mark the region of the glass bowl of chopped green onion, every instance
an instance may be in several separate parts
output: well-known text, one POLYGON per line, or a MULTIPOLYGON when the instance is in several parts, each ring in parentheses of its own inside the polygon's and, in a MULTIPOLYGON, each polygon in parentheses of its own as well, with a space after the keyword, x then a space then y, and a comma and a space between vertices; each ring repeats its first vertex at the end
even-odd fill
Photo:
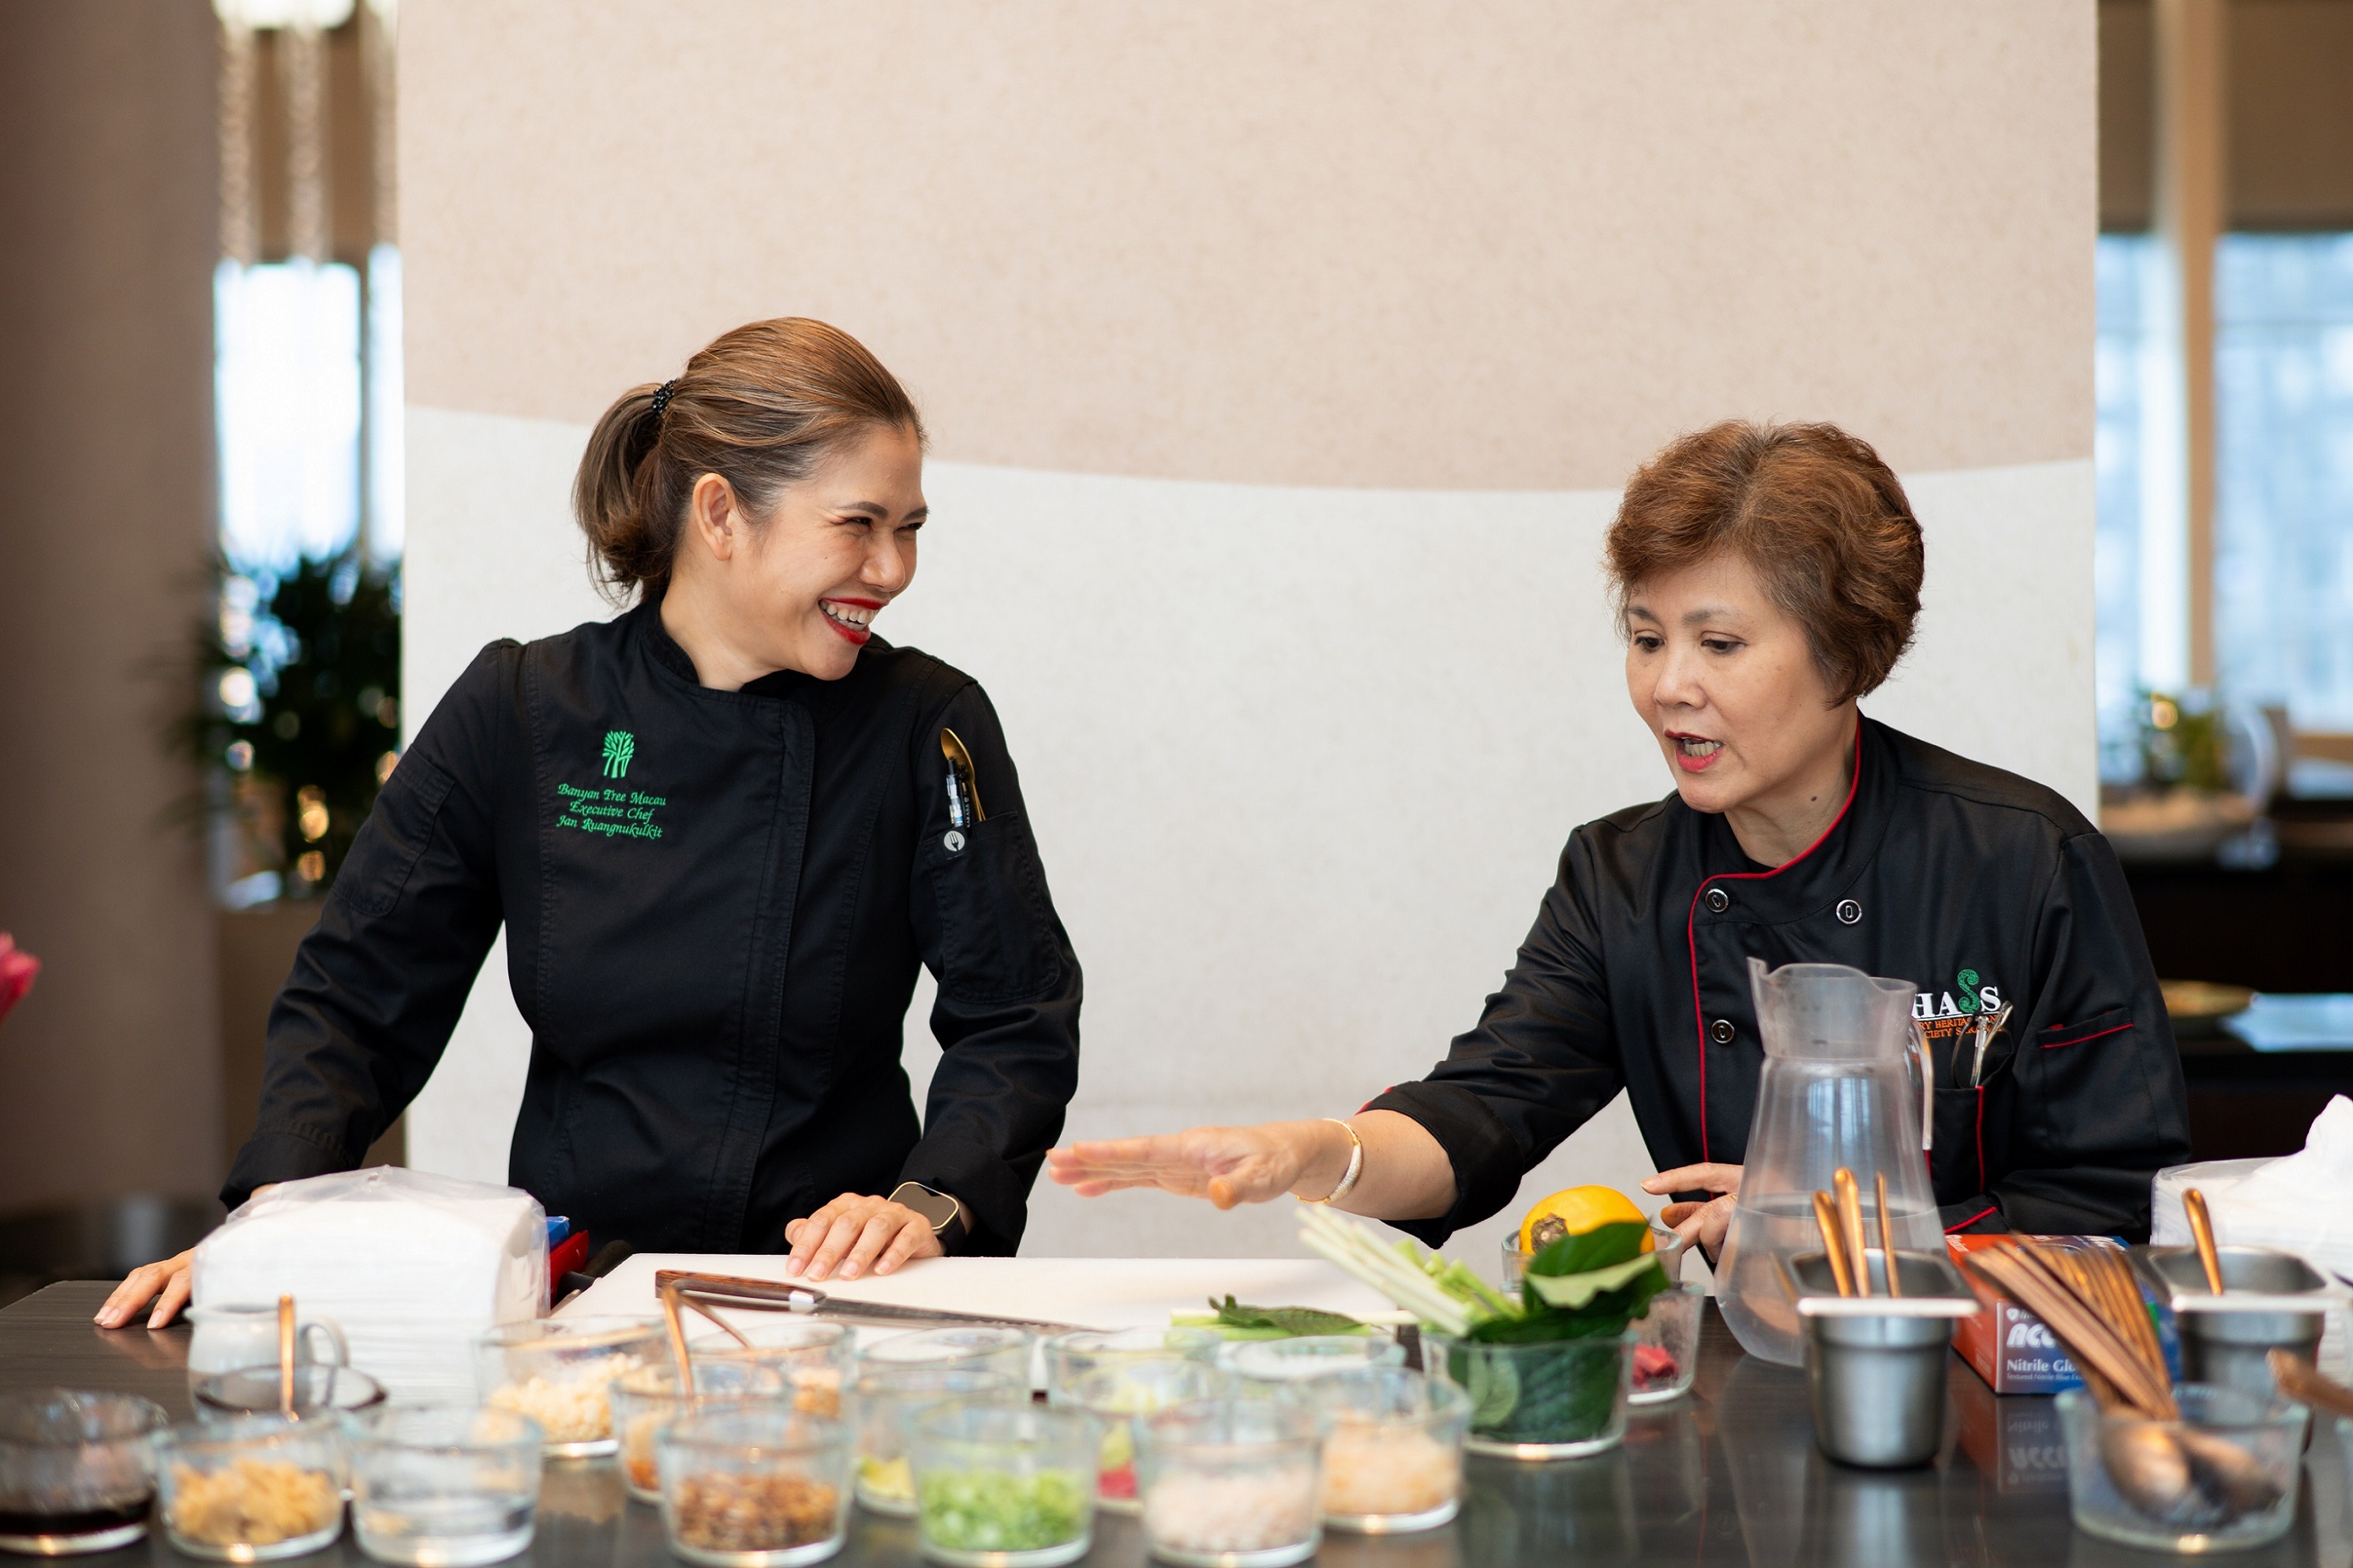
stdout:
POLYGON ((953 1568, 1056 1568, 1083 1556, 1091 1547, 1102 1429, 1097 1419, 1082 1411, 957 1400, 921 1412, 910 1424, 910 1453, 917 1507, 919 1549, 926 1559, 953 1568))

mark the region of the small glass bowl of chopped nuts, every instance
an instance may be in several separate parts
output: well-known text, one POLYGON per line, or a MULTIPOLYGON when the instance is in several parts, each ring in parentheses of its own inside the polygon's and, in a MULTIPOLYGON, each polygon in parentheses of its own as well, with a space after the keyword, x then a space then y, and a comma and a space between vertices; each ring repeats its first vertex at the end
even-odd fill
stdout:
MULTIPOLYGON (((638 1501, 659 1504, 661 1496, 655 1441, 659 1433, 675 1421, 693 1415, 754 1405, 772 1410, 792 1410, 797 1400, 786 1369, 754 1360, 723 1362, 698 1357, 694 1359, 694 1392, 681 1394, 675 1368, 667 1364, 643 1365, 615 1380, 608 1392, 625 1489, 638 1501)), ((832 1414, 827 1411, 803 1411, 807 1414, 832 1414)))
POLYGON ((607 1393, 611 1382, 666 1354, 663 1325, 652 1320, 584 1317, 539 1320, 496 1328, 476 1341, 476 1380, 483 1403, 537 1421, 545 1435, 545 1453, 552 1458, 597 1457, 616 1452, 607 1393))
POLYGON ((843 1545, 850 1492, 851 1431, 844 1423, 774 1405, 749 1405, 683 1416, 659 1430, 654 1438, 665 1529, 672 1554, 701 1568, 793 1568, 833 1556, 843 1545))
POLYGON ((188 1557, 242 1563, 271 1562, 316 1551, 335 1541, 343 1530, 346 1455, 341 1426, 333 1418, 289 1421, 280 1416, 256 1415, 182 1426, 157 1435, 158 1515, 172 1546, 188 1557))

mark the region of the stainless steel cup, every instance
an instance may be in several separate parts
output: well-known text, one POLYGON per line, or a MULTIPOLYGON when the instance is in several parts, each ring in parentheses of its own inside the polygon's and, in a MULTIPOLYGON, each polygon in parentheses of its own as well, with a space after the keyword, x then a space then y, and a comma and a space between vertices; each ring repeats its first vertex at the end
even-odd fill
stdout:
MULTIPOLYGON (((1955 1319, 1976 1310, 1975 1299, 1947 1258, 1899 1249, 1895 1256, 1905 1296, 1903 1311, 1873 1312, 1871 1300, 1840 1300, 1837 1311, 1808 1311, 1803 1298, 1835 1299, 1835 1281, 1821 1253, 1792 1258, 1787 1268, 1791 1293, 1801 1300, 1800 1315, 1808 1332, 1806 1368, 1816 1442, 1834 1461, 1862 1468, 1891 1468, 1925 1465, 1941 1447, 1946 1422, 1947 1356, 1955 1319)), ((1866 1253, 1875 1300, 1886 1302, 1884 1256, 1876 1248, 1866 1253)))
MULTIPOLYGON (((2234 1388, 2265 1401, 2279 1396, 2266 1357, 2272 1348, 2286 1349, 2309 1360, 2316 1359, 2328 1303, 2316 1301, 2313 1311, 2181 1311, 2176 1315, 2183 1358, 2183 1381, 2234 1388)), ((2276 1249, 2229 1245, 2217 1249, 2226 1290, 2268 1295, 2291 1295, 2324 1290, 2328 1283, 2299 1257, 2276 1249)), ((2171 1293, 2203 1295, 2209 1288, 2194 1247, 2150 1247, 2146 1260, 2171 1293)))
POLYGON ((1812 1317, 1806 1373, 1817 1441, 1830 1458, 1849 1465, 1878 1468, 1912 1467, 1932 1460, 1940 1447, 1945 1425, 1947 1349, 1954 1326, 1951 1319, 1883 1316, 1812 1317))

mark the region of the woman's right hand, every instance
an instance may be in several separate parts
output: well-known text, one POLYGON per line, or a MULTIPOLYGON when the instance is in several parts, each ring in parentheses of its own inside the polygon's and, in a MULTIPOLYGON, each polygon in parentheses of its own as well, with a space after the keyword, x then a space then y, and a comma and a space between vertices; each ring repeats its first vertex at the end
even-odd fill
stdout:
POLYGON ((171 1323, 190 1298, 194 1249, 186 1250, 174 1258, 136 1268, 113 1290, 93 1318, 100 1327, 121 1328, 152 1299, 155 1303, 145 1326, 157 1330, 171 1323))
POLYGON ((1176 1133, 1074 1143, 1049 1151, 1046 1166, 1053 1180, 1088 1197, 1131 1187, 1152 1187, 1183 1196, 1206 1197, 1220 1209, 1270 1201, 1304 1184, 1307 1197, 1324 1197, 1345 1173, 1349 1150, 1346 1135, 1326 1121, 1285 1121, 1246 1126, 1204 1126, 1176 1133), (1331 1163, 1333 1142, 1337 1142, 1337 1166, 1319 1186, 1306 1178, 1318 1173, 1310 1167, 1331 1163))

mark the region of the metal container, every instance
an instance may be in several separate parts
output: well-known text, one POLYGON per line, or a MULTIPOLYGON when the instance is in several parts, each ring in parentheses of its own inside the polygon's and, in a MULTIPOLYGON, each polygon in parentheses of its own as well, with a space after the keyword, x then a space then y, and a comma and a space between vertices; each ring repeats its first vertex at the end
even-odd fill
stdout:
POLYGON ((1785 1267, 1786 1279, 1806 1328, 1809 1394, 1817 1443, 1834 1461, 1871 1468, 1905 1468, 1929 1462, 1941 1447, 1946 1419, 1947 1351, 1955 1320, 1976 1312, 1978 1302, 1947 1257, 1899 1249, 1895 1256, 1903 1297, 1888 1296, 1883 1253, 1874 1248, 1865 1254, 1873 1292, 1870 1298, 1840 1298, 1826 1256, 1819 1252, 1793 1257, 1785 1267))
MULTIPOLYGON (((2276 1397, 2279 1392, 2265 1358, 2272 1348, 2286 1349, 2308 1360, 2316 1360, 2327 1310, 2335 1303, 2324 1295, 2329 1283, 2300 1258, 2276 1249, 2227 1245, 2217 1249, 2226 1292, 2274 1297, 2313 1294, 2316 1296, 2312 1310, 2202 1310, 2185 1300, 2174 1303, 2181 1347, 2183 1381, 2237 1389, 2264 1401, 2276 1397)), ((2201 1264, 2193 1247, 2149 1247, 2141 1256, 2168 1297, 2211 1300, 2201 1264)))

